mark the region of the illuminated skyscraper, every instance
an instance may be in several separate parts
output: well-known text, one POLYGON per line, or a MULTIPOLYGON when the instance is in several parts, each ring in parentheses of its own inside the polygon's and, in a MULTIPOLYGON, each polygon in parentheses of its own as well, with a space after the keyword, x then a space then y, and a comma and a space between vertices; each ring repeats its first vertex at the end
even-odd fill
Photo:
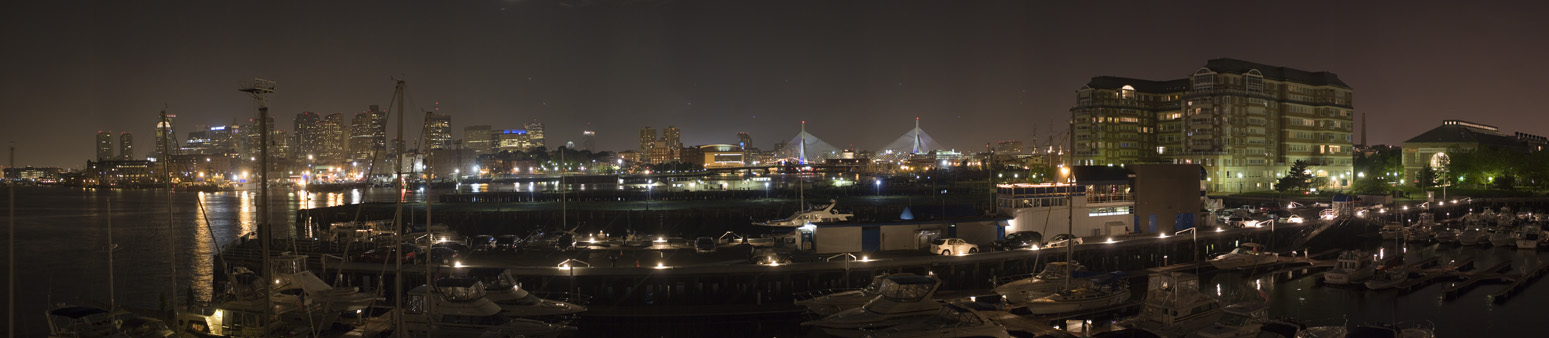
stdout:
POLYGON ((683 160, 681 154, 683 147, 681 140, 681 133, 679 129, 674 126, 668 126, 662 130, 662 140, 668 150, 668 159, 665 161, 676 161, 683 160))
POLYGON ((96 143, 97 160, 99 161, 114 160, 114 153, 112 135, 111 131, 99 131, 96 136, 96 143))
POLYGON ((326 162, 336 164, 341 163, 347 160, 348 135, 343 113, 333 113, 324 117, 320 123, 317 131, 319 135, 315 149, 318 153, 319 162, 326 162))
POLYGON ((161 116, 156 125, 155 142, 155 147, 154 151, 151 155, 152 158, 164 159, 177 152, 178 143, 175 136, 174 121, 177 115, 167 114, 163 109, 161 116), (172 147, 169 153, 169 145, 172 147))
POLYGON ((295 117, 294 124, 294 133, 295 141, 293 145, 295 152, 296 159, 304 161, 310 156, 315 159, 321 152, 319 146, 323 143, 321 129, 321 119, 320 115, 312 112, 302 112, 295 117))
POLYGON ((380 158, 386 158, 386 133, 387 113, 380 110, 379 105, 371 105, 368 110, 356 114, 351 122, 351 129, 349 141, 349 158, 353 160, 380 158))
POLYGON ((448 114, 439 114, 432 112, 427 112, 425 125, 426 131, 425 139, 427 148, 433 150, 450 149, 452 145, 451 118, 448 114))
POLYGON ((494 152, 494 139, 495 135, 492 132, 492 127, 487 125, 466 126, 464 132, 464 143, 465 149, 470 149, 476 154, 489 154, 494 152))
MULTIPOLYGON (((656 132, 654 128, 647 126, 640 130, 639 142, 640 152, 643 158, 650 153, 650 149, 652 149, 656 140, 656 132)), ((651 162, 648 160, 642 160, 645 162, 651 162)))
POLYGON ((526 131, 529 141, 534 148, 545 147, 546 144, 544 134, 544 127, 543 123, 534 121, 536 122, 527 123, 524 127, 526 131))
POLYGON ((590 151, 595 151, 595 132, 591 130, 586 130, 582 132, 582 138, 581 150, 590 151))
POLYGON ((118 159, 126 161, 135 160, 133 146, 133 137, 131 133, 127 132, 122 132, 119 137, 119 154, 118 159))
POLYGON ((738 138, 738 145, 742 148, 744 164, 748 165, 752 164, 755 152, 751 136, 746 132, 740 132, 737 134, 738 138))

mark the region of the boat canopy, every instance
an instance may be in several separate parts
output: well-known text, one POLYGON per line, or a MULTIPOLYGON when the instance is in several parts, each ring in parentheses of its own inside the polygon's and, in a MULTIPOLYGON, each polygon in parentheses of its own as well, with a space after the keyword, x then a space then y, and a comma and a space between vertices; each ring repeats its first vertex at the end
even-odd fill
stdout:
POLYGON ((887 278, 883 283, 881 289, 881 295, 889 300, 901 302, 911 302, 923 300, 931 294, 940 283, 937 279, 926 276, 893 276, 887 278))
POLYGON ((475 279, 469 278, 445 278, 436 281, 436 287, 448 300, 455 301, 468 301, 481 299, 485 297, 485 289, 483 283, 475 279))

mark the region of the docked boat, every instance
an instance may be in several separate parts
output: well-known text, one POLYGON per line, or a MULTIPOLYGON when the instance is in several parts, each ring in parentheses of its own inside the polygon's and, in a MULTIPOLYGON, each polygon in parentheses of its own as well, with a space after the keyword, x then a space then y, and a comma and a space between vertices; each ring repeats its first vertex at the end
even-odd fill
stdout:
POLYGON ((861 329, 880 330, 910 322, 918 321, 927 316, 937 315, 943 304, 933 298, 942 281, 930 276, 889 276, 884 279, 878 296, 860 307, 841 311, 821 319, 803 322, 803 326, 817 327, 830 336, 843 337, 861 337, 864 333, 861 329))
POLYGON ((178 314, 177 324, 181 329, 203 336, 248 337, 267 337, 287 335, 291 332, 323 321, 328 316, 309 298, 301 297, 301 293, 270 293, 266 300, 264 289, 273 287, 266 278, 251 270, 237 266, 231 273, 224 292, 216 296, 209 305, 188 308, 178 314))
POLYGON ((574 334, 574 327, 521 318, 512 318, 504 314, 502 308, 488 298, 483 282, 470 278, 445 278, 437 280, 433 285, 422 285, 409 291, 405 299, 403 311, 404 325, 402 329, 407 337, 555 337, 566 334, 574 334))
POLYGON ((1187 334, 1208 327, 1222 316, 1222 309, 1217 300, 1208 296, 1199 290, 1199 281, 1196 275, 1184 273, 1170 272, 1150 275, 1142 309, 1136 317, 1117 323, 1118 328, 1131 328, 1144 330, 1163 337, 1182 337, 1187 334))
POLYGON ((1404 228, 1402 224, 1397 222, 1389 222, 1382 227, 1379 231, 1382 239, 1389 240, 1398 238, 1402 236, 1404 231, 1404 228))
POLYGON ((118 337, 129 338, 159 338, 175 336, 173 332, 161 320, 137 315, 123 311, 109 311, 98 308, 79 306, 60 306, 47 311, 50 338, 118 337))
POLYGON ((1514 235, 1517 248, 1533 250, 1537 248, 1543 237, 1541 233, 1543 231, 1538 224, 1524 224, 1518 229, 1514 235))
POLYGON ((1480 229, 1478 228, 1469 228, 1460 232, 1457 239, 1459 243, 1464 246, 1472 246, 1482 244, 1488 244, 1488 234, 1480 229))
POLYGON ((1008 338, 1012 337, 1007 331, 1005 327, 967 306, 956 304, 945 304, 937 315, 921 320, 917 320, 883 329, 870 329, 864 330, 864 337, 881 338, 906 338, 991 337, 1008 338))
POLYGON ((274 267, 272 273, 277 283, 273 286, 277 296, 275 301, 289 303, 307 302, 316 303, 326 312, 333 313, 350 312, 366 308, 379 299, 372 294, 360 292, 357 287, 332 287, 307 269, 305 263, 307 256, 287 254, 271 258, 271 263, 274 267), (304 294, 306 299, 298 299, 304 294))
POLYGON ((1005 297, 1008 303, 1015 304, 1022 304, 1073 287, 1086 286, 1090 281, 1086 278, 1098 275, 1087 271, 1085 267, 1076 262, 1049 262, 1040 273, 1031 275, 1004 277, 1000 279, 1008 282, 997 284, 994 288, 995 292, 1005 297), (1068 279, 1073 285, 1065 285, 1068 279))
POLYGON ((889 276, 916 276, 911 273, 901 273, 897 274, 880 274, 874 277, 871 283, 864 288, 811 295, 805 299, 795 301, 796 305, 805 307, 808 311, 821 316, 828 316, 843 311, 859 307, 874 299, 879 295, 883 283, 889 276))
POLYGON ((1459 243, 1459 233, 1457 229, 1443 228, 1433 230, 1433 236, 1436 242, 1441 243, 1459 243))
POLYGON ((1217 268, 1223 270, 1248 268, 1271 264, 1278 262, 1278 255, 1266 251, 1263 245, 1255 243, 1245 243, 1230 252, 1208 260, 1208 262, 1217 268))
POLYGON ((1114 272, 1093 279, 1089 285, 1060 291, 1050 295, 1030 301, 1025 305, 1027 312, 1034 314, 1051 314, 1086 310, 1121 304, 1131 297, 1128 283, 1122 279, 1126 276, 1121 272, 1114 272))
POLYGON ((1500 247, 1508 247, 1515 246, 1516 242, 1516 238, 1510 228, 1504 227, 1497 227, 1489 231, 1488 240, 1493 246, 1500 247))
POLYGON ((828 204, 822 205, 815 208, 799 211, 787 218, 762 222, 753 223, 754 225, 780 227, 798 227, 813 223, 845 222, 855 215, 848 213, 843 213, 836 210, 837 201, 831 199, 828 204))
POLYGON ((1243 338, 1258 337, 1264 324, 1269 321, 1268 311, 1269 305, 1261 303, 1240 303, 1226 306, 1222 310, 1222 314, 1217 321, 1209 327, 1198 330, 1186 336, 1196 338, 1243 338))
MULTIPOLYGON (((486 297, 500 307, 505 315, 518 318, 568 316, 587 311, 585 306, 570 302, 545 298, 521 288, 519 284, 509 270, 502 270, 488 285, 486 289, 486 297)), ((584 302, 583 296, 571 295, 572 300, 579 302, 584 302)))
POLYGON ((1422 224, 1418 224, 1404 229, 1404 240, 1410 242, 1429 242, 1434 240, 1434 232, 1430 226, 1422 224))
POLYGON ((1359 250, 1349 250, 1341 253, 1337 260, 1333 269, 1323 274, 1324 283, 1328 284, 1341 285, 1353 283, 1359 283, 1371 278, 1375 270, 1373 256, 1359 250))
POLYGON ((1371 279, 1367 280, 1364 284, 1367 288, 1375 290, 1390 288, 1401 284, 1409 280, 1409 272, 1402 269, 1387 269, 1375 274, 1371 279))

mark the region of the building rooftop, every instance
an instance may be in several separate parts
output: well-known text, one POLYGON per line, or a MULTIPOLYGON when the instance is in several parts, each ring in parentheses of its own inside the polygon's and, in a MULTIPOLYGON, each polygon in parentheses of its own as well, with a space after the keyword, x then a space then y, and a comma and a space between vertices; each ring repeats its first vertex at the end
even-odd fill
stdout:
POLYGON ((1332 85, 1347 88, 1351 88, 1339 79, 1337 75, 1326 71, 1312 72, 1290 68, 1266 65, 1243 60, 1227 58, 1220 58, 1207 61, 1206 68, 1219 73, 1227 73, 1240 74, 1256 69, 1267 79, 1302 83, 1312 85, 1332 85))
POLYGON ((1406 143, 1475 143, 1498 146, 1519 147, 1523 145, 1514 137, 1503 134, 1496 130, 1477 128, 1469 124, 1444 124, 1405 141, 1406 143))
POLYGON ((1092 78, 1086 85, 1086 87, 1097 89, 1119 89, 1126 85, 1132 86, 1137 91, 1148 93, 1158 93, 1179 92, 1186 91, 1190 84, 1188 79, 1182 79, 1163 81, 1158 81, 1130 78, 1110 76, 1098 76, 1092 78))

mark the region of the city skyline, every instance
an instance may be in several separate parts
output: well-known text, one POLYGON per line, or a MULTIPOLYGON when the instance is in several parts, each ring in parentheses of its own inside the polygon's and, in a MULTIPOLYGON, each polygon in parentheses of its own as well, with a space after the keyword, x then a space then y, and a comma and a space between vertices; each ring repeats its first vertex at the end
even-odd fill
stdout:
MULTIPOLYGON (((583 140, 582 130, 594 131, 599 150, 630 150, 640 127, 675 125, 683 130, 683 145, 737 143, 736 132, 749 132, 762 149, 795 135, 804 120, 812 133, 842 148, 877 148, 887 143, 919 115, 933 136, 948 147, 969 150, 1000 140, 1040 141, 1064 132, 1075 91, 1094 76, 1109 75, 1158 80, 1185 77, 1202 59, 1229 58, 1335 73, 1362 92, 1355 106, 1373 122, 1369 143, 1393 145, 1448 118, 1463 118, 1539 135, 1545 131, 1520 127, 1549 124, 1549 117, 1530 113, 1537 79, 1549 74, 1549 68, 1532 61, 1549 55, 1534 33, 1549 27, 1531 14, 1539 4, 1508 6, 1414 2, 1401 7, 1370 3, 1133 4, 1114 6, 1100 4, 863 2, 833 3, 688 2, 495 2, 440 4, 388 3, 212 4, 19 4, 1 36, 22 51, 0 58, 8 76, 0 77, 0 102, 11 103, 10 123, 0 124, 0 134, 18 148, 18 165, 78 167, 93 156, 88 134, 99 129, 153 135, 160 109, 177 116, 180 138, 198 124, 220 125, 255 118, 253 103, 234 89, 255 76, 279 82, 271 111, 277 117, 305 112, 353 114, 372 104, 386 107, 394 76, 409 82, 406 124, 434 107, 454 117, 453 139, 463 139, 461 128, 477 124, 513 129, 535 119, 546 124, 550 147, 583 140), (1303 19, 1292 23, 1261 23, 1259 13, 1303 19), (1210 43, 1180 44, 1188 34, 1208 34, 1210 43), (1203 10, 1220 20, 1177 20, 1203 10), (269 34, 250 35, 248 23, 259 23, 269 34), (1158 27, 1177 34, 1152 36, 1158 27)), ((140 138, 134 147, 155 150, 154 141, 140 138)), ((405 128, 413 139, 420 128, 405 128)))

